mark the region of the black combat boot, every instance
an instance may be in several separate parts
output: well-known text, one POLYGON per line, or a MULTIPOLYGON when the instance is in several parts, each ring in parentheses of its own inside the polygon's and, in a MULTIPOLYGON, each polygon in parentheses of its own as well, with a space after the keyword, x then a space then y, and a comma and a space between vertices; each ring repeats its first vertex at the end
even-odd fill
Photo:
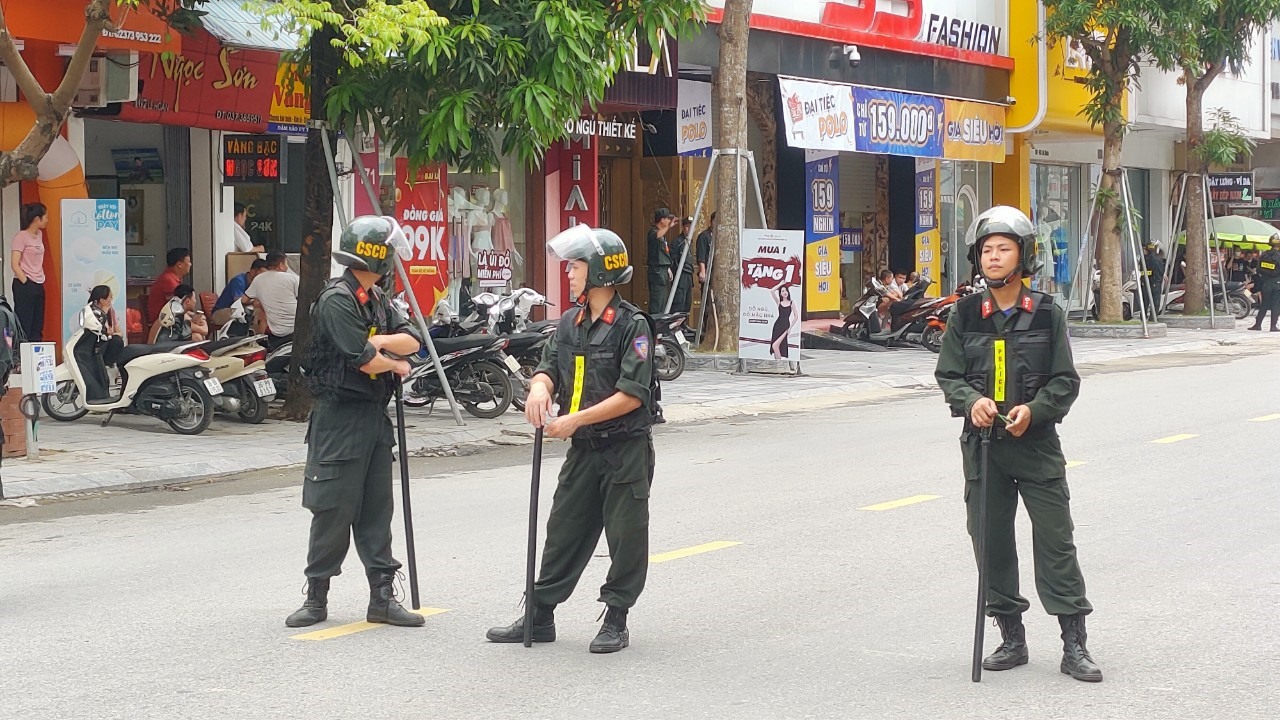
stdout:
POLYGON ((597 636, 591 643, 589 649, 591 653, 614 653, 629 646, 629 634, 626 624, 628 610, 611 606, 607 606, 604 616, 604 622, 597 636))
MULTIPOLYGON (((554 620, 554 606, 544 605, 536 605, 534 611, 534 624, 531 637, 533 642, 546 643, 554 642, 556 638, 556 632, 554 620)), ((490 642, 499 643, 523 643, 525 619, 523 615, 509 626, 501 627, 493 627, 487 631, 486 637, 490 642)))
POLYGON ((425 625, 425 616, 408 611, 396 600, 393 585, 395 574, 382 574, 374 578, 371 582, 370 604, 367 611, 366 620, 370 623, 382 623, 404 627, 419 627, 425 625))
POLYGON ((1068 674, 1078 680, 1089 682, 1101 682, 1103 678, 1101 671, 1094 662, 1087 648, 1087 638, 1084 615, 1059 616, 1064 646, 1064 653, 1060 668, 1062 674, 1068 674))
POLYGON ((994 671, 1008 670, 1018 666, 1027 664, 1029 660, 1028 650, 1025 639, 1025 628, 1023 624, 1021 614, 1013 615, 996 615, 995 620, 1001 632, 1003 642, 995 651, 984 659, 982 665, 984 669, 994 671))
POLYGON ((319 579, 311 578, 307 580, 306 593, 306 599, 302 607, 290 615, 286 620, 286 627, 297 628, 311 626, 327 619, 327 595, 331 581, 327 578, 319 579))

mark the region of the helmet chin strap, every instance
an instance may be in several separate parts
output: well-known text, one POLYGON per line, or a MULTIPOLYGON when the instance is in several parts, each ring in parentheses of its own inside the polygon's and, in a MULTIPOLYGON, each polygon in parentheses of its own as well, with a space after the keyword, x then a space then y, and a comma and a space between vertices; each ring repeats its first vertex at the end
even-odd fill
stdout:
POLYGON ((1016 269, 1002 279, 988 278, 984 272, 983 277, 987 279, 988 286, 992 288, 1002 288, 1009 284, 1018 273, 1016 269))

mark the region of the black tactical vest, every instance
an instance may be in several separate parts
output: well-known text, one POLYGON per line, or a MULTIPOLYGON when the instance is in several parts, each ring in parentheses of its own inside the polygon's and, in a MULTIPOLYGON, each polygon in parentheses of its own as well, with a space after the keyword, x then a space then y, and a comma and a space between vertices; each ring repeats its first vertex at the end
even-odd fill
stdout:
POLYGON ((983 294, 971 295, 958 302, 957 311, 963 318, 962 323, 966 330, 964 339, 965 379, 969 385, 996 402, 1001 414, 1006 414, 1014 407, 1030 402, 1048 379, 1052 361, 1053 301, 1051 296, 1037 292, 1029 292, 1023 296, 1025 304, 1005 326, 1003 335, 998 331, 993 316, 1001 310, 983 294))
POLYGON ((1265 287, 1274 287, 1280 284, 1280 251, 1274 250, 1268 250, 1260 255, 1259 260, 1259 275, 1265 287))
MULTIPOLYGON (((388 372, 374 378, 349 366, 344 356, 339 353, 331 338, 322 332, 316 332, 312 339, 304 368, 311 391, 318 399, 339 402, 388 402, 394 390, 393 376, 388 372)), ((313 327, 317 327, 315 320, 317 311, 333 312, 332 306, 325 307, 324 301, 332 295, 345 294, 352 298, 359 314, 365 322, 370 336, 387 332, 389 324, 389 309, 385 298, 377 287, 369 289, 369 303, 361 303, 356 296, 356 292, 345 276, 329 281, 311 308, 313 327)))
MULTIPOLYGON (((621 376, 621 363, 624 353, 633 351, 626 341, 626 333, 639 309, 623 300, 616 310, 612 324, 599 320, 586 333, 576 320, 585 309, 581 306, 574 307, 561 317, 556 335, 557 357, 557 400, 562 415, 587 409, 609 398, 617 392, 616 385, 621 376)), ((654 422, 652 407, 656 399, 651 396, 650 402, 617 419, 582 427, 574 435, 574 440, 613 441, 647 433, 654 422)), ((656 340, 650 333, 650 353, 656 340)))

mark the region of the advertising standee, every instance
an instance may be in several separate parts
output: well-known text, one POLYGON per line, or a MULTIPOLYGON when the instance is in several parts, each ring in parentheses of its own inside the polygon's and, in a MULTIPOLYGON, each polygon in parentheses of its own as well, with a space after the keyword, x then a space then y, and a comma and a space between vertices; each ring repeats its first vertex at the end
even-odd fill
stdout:
POLYGON ((942 253, 940 249, 940 233, 937 212, 937 161, 932 159, 916 158, 915 207, 916 269, 921 275, 933 281, 925 294, 929 297, 940 297, 941 286, 942 253))
POLYGON ((124 201, 119 199, 68 199, 62 201, 62 315, 63 343, 80 328, 79 313, 87 305, 90 291, 97 285, 104 285, 110 288, 114 299, 113 309, 120 323, 125 319, 125 290, 126 264, 125 260, 124 201))
POLYGON ((806 202, 807 212, 805 238, 805 310, 809 312, 831 312, 840 310, 841 290, 840 277, 839 187, 838 154, 833 152, 806 150, 806 202))
POLYGON ((739 337, 739 357, 743 359, 775 360, 800 362, 801 306, 803 296, 804 274, 802 257, 804 245, 804 231, 792 231, 743 229, 741 233, 741 271, 739 337))

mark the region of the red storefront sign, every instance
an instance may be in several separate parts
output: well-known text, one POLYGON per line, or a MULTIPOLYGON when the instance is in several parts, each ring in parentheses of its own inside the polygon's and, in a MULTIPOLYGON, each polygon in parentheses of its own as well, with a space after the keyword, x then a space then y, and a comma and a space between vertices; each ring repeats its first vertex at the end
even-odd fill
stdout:
MULTIPOLYGON (((557 144, 553 151, 559 153, 561 228, 566 229, 581 223, 595 228, 599 222, 599 174, 598 147, 594 137, 586 136, 579 139, 574 139, 557 144)), ((569 298, 568 281, 562 281, 561 288, 560 307, 568 309, 576 302, 576 298, 569 298)), ((560 263, 562 278, 566 267, 566 263, 560 263)))
MULTIPOLYGON (((359 155, 364 172, 368 182, 368 187, 371 187, 376 195, 380 187, 379 160, 378 150, 379 144, 377 137, 373 136, 366 139, 366 146, 362 147, 359 155)), ((367 215, 379 215, 383 213, 371 203, 366 185, 357 178, 354 197, 354 208, 356 216, 367 215)), ((399 212, 398 205, 395 211, 399 212)))
POLYGON ((275 89, 279 54, 267 51, 225 48, 207 32, 198 31, 184 39, 181 53, 167 57, 160 54, 141 54, 139 73, 141 87, 136 102, 123 104, 118 119, 138 123, 161 124, 259 134, 266 130, 275 89))
POLYGON ((447 228, 447 170, 444 164, 434 164, 415 169, 411 174, 407 159, 400 158, 396 160, 395 205, 396 218, 408 238, 412 251, 412 259, 405 263, 413 291, 423 312, 433 314, 436 303, 446 295, 448 286, 448 253, 445 245, 447 228))

